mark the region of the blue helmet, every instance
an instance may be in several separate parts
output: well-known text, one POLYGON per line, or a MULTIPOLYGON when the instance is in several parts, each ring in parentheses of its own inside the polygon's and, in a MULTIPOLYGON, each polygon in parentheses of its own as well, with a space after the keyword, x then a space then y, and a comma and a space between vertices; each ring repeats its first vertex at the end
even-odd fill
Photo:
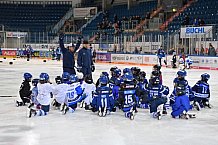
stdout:
POLYGON ((183 77, 183 79, 186 75, 187 77, 187 72, 184 70, 179 70, 177 73, 178 77, 183 77))
POLYGON ((68 81, 70 77, 70 74, 67 72, 63 72, 62 77, 62 81, 68 81))
POLYGON ((104 76, 109 77, 109 74, 107 72, 103 72, 102 71, 101 76, 104 76))
POLYGON ((124 68, 123 70, 123 74, 130 73, 132 73, 130 68, 124 68))
POLYGON ((201 75, 201 80, 204 81, 208 81, 210 79, 210 75, 206 73, 205 73, 201 75))
POLYGON ((132 79, 134 79, 132 74, 130 73, 125 73, 123 77, 123 80, 126 82, 130 82, 134 80, 132 79))
POLYGON ((118 86, 122 83, 121 78, 120 80, 119 78, 115 80, 115 85, 118 86))
POLYGON ((49 75, 46 73, 41 73, 39 77, 41 81, 48 81, 49 79, 49 75))
POLYGON ((24 77, 25 80, 30 80, 32 77, 33 76, 29 73, 24 73, 23 77, 24 77))
POLYGON ((39 79, 33 79, 32 81, 32 85, 34 86, 38 86, 37 85, 39 81, 39 79))
POLYGON ((115 76, 118 77, 121 75, 121 70, 119 69, 115 69, 114 72, 115 76))
POLYGON ((105 76, 101 76, 99 79, 99 83, 102 85, 107 85, 108 83, 108 78, 105 76))
POLYGON ((110 70, 112 72, 116 69, 118 68, 115 66, 113 67, 111 67, 110 70))
POLYGON ((73 83, 78 82, 78 78, 77 75, 73 74, 74 75, 70 75, 70 79, 69 79, 71 83, 73 83))

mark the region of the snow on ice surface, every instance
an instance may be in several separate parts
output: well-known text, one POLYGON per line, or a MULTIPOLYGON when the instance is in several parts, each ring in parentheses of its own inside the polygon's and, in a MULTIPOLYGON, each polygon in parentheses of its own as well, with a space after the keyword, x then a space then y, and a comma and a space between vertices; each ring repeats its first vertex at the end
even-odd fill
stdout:
MULTIPOLYGON (((207 70, 199 70, 194 69, 186 71, 188 74, 187 79, 192 87, 197 81, 202 73, 206 72, 210 74, 211 78, 209 82, 211 87, 211 102, 214 107, 211 109, 205 109, 199 112, 193 111, 197 114, 197 119, 182 120, 170 118, 170 114, 171 110, 168 110, 168 116, 163 116, 162 120, 156 120, 150 117, 148 110, 140 109, 136 115, 134 120, 132 121, 124 117, 124 113, 120 110, 105 117, 100 118, 94 113, 85 111, 79 108, 72 114, 61 115, 59 111, 51 109, 48 116, 38 117, 26 118, 26 107, 15 107, 14 101, 16 97, 0 97, 0 145, 218 145, 218 110, 217 106, 218 102, 217 96, 218 94, 217 87, 218 89, 217 71, 207 70)), ((50 76, 52 83, 56 75, 61 75, 62 69, 62 63, 55 61, 30 60, 30 63, 22 59, 16 59, 13 65, 9 65, 9 61, 12 61, 12 59, 1 60, 5 61, 0 64, 0 96, 17 96, 20 85, 22 81, 22 76, 24 72, 29 72, 33 74, 33 78, 37 78, 41 72, 47 72, 50 76)), ((177 71, 170 68, 162 68, 164 86, 165 85, 169 86, 172 91, 173 81, 177 71)), ((93 76, 95 80, 99 77, 101 71, 109 71, 110 67, 115 65, 113 64, 96 64, 96 70, 93 76)), ((147 78, 149 78, 151 71, 151 67, 139 66, 142 69, 147 73, 147 78)), ((116 65, 120 68, 131 67, 126 65, 116 65)))

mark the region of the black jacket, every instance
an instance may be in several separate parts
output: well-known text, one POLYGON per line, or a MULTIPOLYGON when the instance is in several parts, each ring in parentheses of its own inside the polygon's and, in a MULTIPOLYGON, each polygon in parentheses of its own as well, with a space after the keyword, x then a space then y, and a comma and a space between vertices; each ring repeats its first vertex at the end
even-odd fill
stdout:
POLYGON ((77 43, 73 52, 72 52, 67 48, 64 47, 64 45, 63 38, 61 38, 59 39, 59 43, 63 56, 63 68, 74 68, 75 64, 74 55, 75 53, 78 49, 81 43, 81 41, 77 41, 77 43))

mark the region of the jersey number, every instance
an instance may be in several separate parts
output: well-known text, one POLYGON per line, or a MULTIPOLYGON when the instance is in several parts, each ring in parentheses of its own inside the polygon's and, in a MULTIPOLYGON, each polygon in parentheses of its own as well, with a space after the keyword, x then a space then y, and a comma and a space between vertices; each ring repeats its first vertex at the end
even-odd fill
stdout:
POLYGON ((129 95, 125 96, 125 104, 131 104, 133 101, 132 95, 129 95))

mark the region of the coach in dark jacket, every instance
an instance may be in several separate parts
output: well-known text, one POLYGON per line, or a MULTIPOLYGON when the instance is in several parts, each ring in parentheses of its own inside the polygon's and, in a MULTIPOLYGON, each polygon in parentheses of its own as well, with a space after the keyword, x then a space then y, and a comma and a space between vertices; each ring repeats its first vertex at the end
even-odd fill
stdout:
POLYGON ((93 73, 95 69, 94 63, 93 65, 92 54, 91 49, 89 47, 88 41, 85 41, 84 39, 83 44, 83 48, 79 50, 78 54, 77 63, 78 68, 77 70, 78 72, 82 72, 84 76, 84 78, 88 77, 92 75, 92 71, 93 73))
POLYGON ((80 46, 81 42, 81 38, 78 39, 75 47, 73 43, 71 47, 68 46, 67 48, 64 47, 64 43, 63 40, 64 42, 63 38, 64 40, 64 35, 60 35, 59 39, 59 43, 63 56, 63 72, 67 72, 71 74, 76 74, 75 69, 74 70, 75 64, 74 55, 76 51, 77 51, 80 46))

